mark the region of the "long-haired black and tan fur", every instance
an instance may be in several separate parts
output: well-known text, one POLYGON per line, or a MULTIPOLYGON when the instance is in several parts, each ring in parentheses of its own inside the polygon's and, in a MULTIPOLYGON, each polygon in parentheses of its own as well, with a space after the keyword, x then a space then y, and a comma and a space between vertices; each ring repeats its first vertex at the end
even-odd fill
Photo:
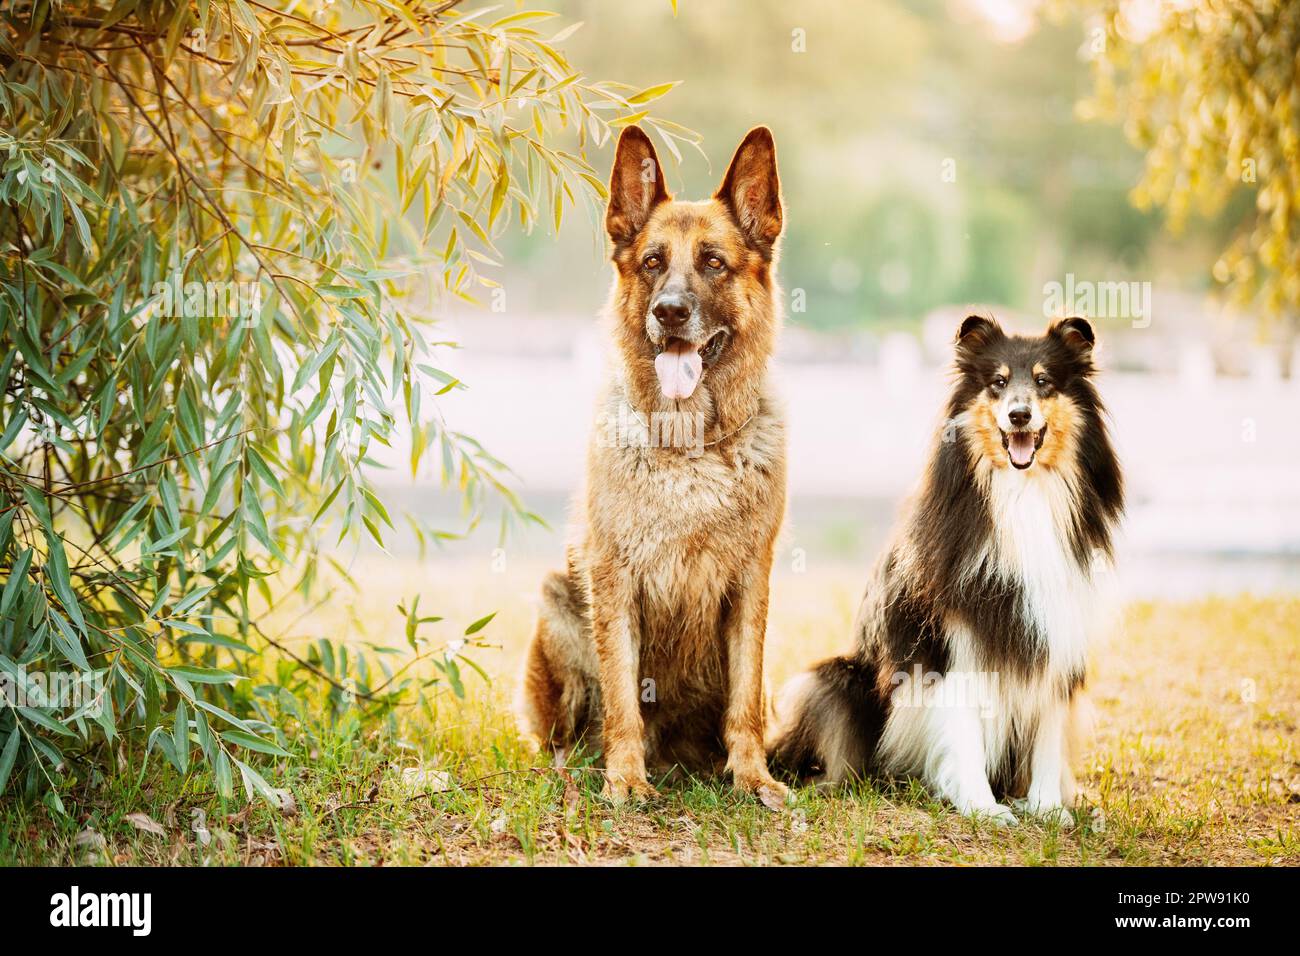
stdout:
POLYGON ((840 782, 852 776, 915 775, 964 813, 983 813, 1007 823, 1016 818, 998 798, 1021 797, 1030 812, 1059 814, 1075 800, 1070 754, 1080 722, 1088 640, 1097 623, 1094 575, 1112 560, 1112 532, 1124 507, 1121 471, 1103 420, 1104 408, 1094 383, 1094 331, 1083 318, 1060 319, 1041 336, 1008 335, 991 319, 971 316, 961 325, 956 346, 956 381, 924 477, 886 551, 877 563, 853 627, 857 644, 851 654, 826 661, 792 681, 782 693, 770 751, 772 764, 797 777, 840 782))

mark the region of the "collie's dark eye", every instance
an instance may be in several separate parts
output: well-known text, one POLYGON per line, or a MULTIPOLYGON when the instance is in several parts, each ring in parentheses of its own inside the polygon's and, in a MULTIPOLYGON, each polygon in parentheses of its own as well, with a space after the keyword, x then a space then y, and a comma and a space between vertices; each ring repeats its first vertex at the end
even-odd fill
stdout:
POLYGON ((643 267, 649 270, 657 270, 661 264, 661 257, 656 254, 650 254, 643 261, 643 267))
POLYGON ((706 265, 713 270, 721 270, 725 264, 718 256, 710 256, 706 261, 706 265))
POLYGON ((1046 375, 1040 375, 1035 378, 1035 383, 1038 387, 1043 388, 1047 387, 1050 383, 1046 375))
POLYGON ((994 379, 992 384, 994 388, 999 389, 1005 388, 1007 384, 1007 380, 1004 376, 998 375, 994 379))

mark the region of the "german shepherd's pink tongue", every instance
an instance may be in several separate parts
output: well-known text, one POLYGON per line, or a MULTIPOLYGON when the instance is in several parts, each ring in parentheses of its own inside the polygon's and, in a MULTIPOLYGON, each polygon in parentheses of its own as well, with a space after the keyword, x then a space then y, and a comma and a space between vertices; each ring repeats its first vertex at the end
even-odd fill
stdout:
POLYGON ((696 388, 702 375, 702 359, 695 346, 687 342, 676 340, 655 358, 655 366, 663 396, 671 400, 688 398, 696 388))
POLYGON ((1036 440, 1034 433, 1030 432, 1013 432, 1008 434, 1008 450, 1012 463, 1018 466, 1027 466, 1032 460, 1035 452, 1036 440))

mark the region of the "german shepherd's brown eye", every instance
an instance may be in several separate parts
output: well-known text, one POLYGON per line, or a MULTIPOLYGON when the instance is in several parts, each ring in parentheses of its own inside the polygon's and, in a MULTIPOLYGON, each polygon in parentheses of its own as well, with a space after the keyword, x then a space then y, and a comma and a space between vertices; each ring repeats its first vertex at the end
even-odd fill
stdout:
POLYGON ((661 256, 654 254, 650 254, 643 261, 643 267, 649 270, 655 270, 659 268, 661 264, 661 256))
POLYGON ((721 270, 725 264, 718 256, 710 256, 706 261, 706 265, 711 269, 716 270, 721 270))

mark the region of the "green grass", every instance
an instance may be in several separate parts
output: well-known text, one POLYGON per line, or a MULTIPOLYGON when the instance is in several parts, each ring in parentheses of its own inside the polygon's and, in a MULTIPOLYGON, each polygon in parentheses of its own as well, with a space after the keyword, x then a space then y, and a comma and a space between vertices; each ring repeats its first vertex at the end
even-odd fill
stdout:
MULTIPOLYGON (((1243 598, 1182 605, 1142 604, 1127 608, 1113 639, 1096 652, 1090 686, 1100 716, 1097 737, 1079 772, 1090 810, 1075 827, 1027 821, 1005 831, 962 818, 931 798, 915 781, 862 782, 840 793, 798 789, 790 812, 775 814, 716 780, 657 780, 664 797, 651 805, 612 807, 599 798, 601 774, 581 755, 554 771, 518 737, 507 705, 530 614, 525 605, 503 609, 500 659, 488 663, 493 685, 471 687, 468 701, 441 698, 435 711, 404 718, 401 738, 335 728, 298 759, 266 767, 269 780, 293 793, 291 810, 220 799, 202 773, 181 781, 155 757, 142 774, 137 753, 120 753, 121 768, 96 789, 62 795, 70 817, 7 799, 0 808, 0 864, 476 865, 485 864, 1087 864, 1300 864, 1300 758, 1295 741, 1300 712, 1300 600, 1243 598), (140 812, 159 823, 163 836, 141 831, 127 817, 140 812), (423 768, 425 784, 409 779, 423 768)), ((839 648, 856 588, 852 573, 779 578, 773 601, 772 677, 780 680, 802 663, 839 648)), ((484 598, 481 592, 461 594, 467 604, 484 598)))

